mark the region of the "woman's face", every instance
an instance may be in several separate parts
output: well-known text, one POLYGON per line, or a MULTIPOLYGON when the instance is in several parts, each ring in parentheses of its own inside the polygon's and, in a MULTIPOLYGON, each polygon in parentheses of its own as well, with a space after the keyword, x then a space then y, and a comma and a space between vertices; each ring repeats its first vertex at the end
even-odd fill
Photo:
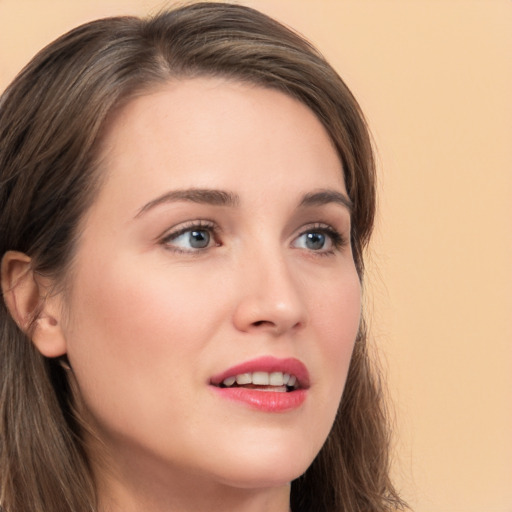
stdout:
POLYGON ((101 163, 107 175, 100 193, 84 220, 62 324, 67 353, 84 400, 87 415, 107 449, 119 478, 191 478, 239 487, 279 486, 302 474, 318 452, 330 430, 343 389, 360 317, 360 286, 350 247, 350 211, 340 161, 323 126, 306 106, 278 91, 216 79, 200 79, 173 82, 130 102, 111 121, 101 147, 101 163))

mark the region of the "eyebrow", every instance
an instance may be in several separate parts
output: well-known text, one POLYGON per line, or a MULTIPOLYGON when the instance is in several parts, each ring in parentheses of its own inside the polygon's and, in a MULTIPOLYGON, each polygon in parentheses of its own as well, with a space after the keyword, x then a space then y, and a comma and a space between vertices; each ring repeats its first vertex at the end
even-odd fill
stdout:
POLYGON ((220 190, 191 188, 182 190, 173 190, 149 202, 140 209, 135 216, 135 219, 149 210, 161 204, 181 201, 218 206, 228 206, 233 207, 239 205, 239 195, 229 192, 220 190))
POLYGON ((353 204, 349 197, 344 194, 334 190, 328 189, 324 189, 306 194, 302 199, 298 207, 320 206, 325 204, 334 203, 342 205, 351 213, 353 208, 353 204))
MULTIPOLYGON (((136 219, 146 212, 162 204, 183 201, 218 206, 237 207, 240 203, 240 199, 237 194, 223 190, 191 188, 192 189, 174 190, 166 193, 147 203, 139 210, 135 216, 136 219)), ((344 206, 350 213, 352 210, 352 202, 346 195, 334 190, 328 189, 324 189, 308 193, 303 196, 299 204, 300 208, 325 205, 325 204, 334 203, 344 206)))

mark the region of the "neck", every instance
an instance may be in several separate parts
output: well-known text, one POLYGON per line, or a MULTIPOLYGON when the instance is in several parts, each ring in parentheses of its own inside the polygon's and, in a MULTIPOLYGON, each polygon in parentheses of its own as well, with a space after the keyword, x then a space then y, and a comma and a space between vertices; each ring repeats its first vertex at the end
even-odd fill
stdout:
POLYGON ((143 457, 136 460, 111 462, 107 465, 105 460, 94 467, 95 479, 98 484, 98 512, 144 512, 148 510, 155 512, 189 512, 201 510, 212 512, 224 512, 230 510, 241 512, 289 512, 290 494, 290 484, 272 485, 262 485, 250 482, 244 482, 242 487, 217 480, 211 477, 198 474, 191 474, 182 468, 170 468, 167 464, 155 465, 155 460, 145 461, 143 457))
POLYGON ((222 485, 208 484, 199 480, 186 482, 181 480, 169 482, 163 489, 160 485, 157 490, 155 484, 148 486, 139 482, 138 486, 129 485, 125 482, 107 480, 99 490, 99 503, 98 512, 143 512, 149 510, 153 512, 189 512, 201 510, 207 510, 211 512, 223 512, 234 509, 238 512, 289 512, 290 486, 288 485, 278 487, 257 489, 240 489, 222 485))

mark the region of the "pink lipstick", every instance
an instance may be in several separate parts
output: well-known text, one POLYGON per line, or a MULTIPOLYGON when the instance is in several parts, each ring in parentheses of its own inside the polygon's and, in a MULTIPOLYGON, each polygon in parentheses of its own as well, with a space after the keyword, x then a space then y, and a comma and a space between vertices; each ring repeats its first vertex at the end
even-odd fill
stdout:
POLYGON ((212 390, 224 398, 242 403, 252 408, 266 412, 282 412, 299 408, 306 398, 309 385, 309 374, 304 364, 295 358, 289 358, 281 359, 270 356, 264 356, 232 367, 211 378, 210 383, 212 390))

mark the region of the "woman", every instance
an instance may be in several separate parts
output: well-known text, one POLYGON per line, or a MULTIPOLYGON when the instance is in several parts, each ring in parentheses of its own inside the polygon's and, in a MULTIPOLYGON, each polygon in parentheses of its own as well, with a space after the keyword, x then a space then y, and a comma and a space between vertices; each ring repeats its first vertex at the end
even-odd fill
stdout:
POLYGON ((98 20, 71 31, 40 52, 7 89, 0 102, 1 237, 2 277, 0 504, 6 512, 230 510, 309 511, 386 511, 403 506, 388 477, 388 433, 378 384, 369 363, 360 301, 364 250, 371 232, 375 208, 374 172, 370 140, 358 105, 337 74, 305 40, 252 8, 226 4, 198 3, 145 20, 129 17, 98 20))

